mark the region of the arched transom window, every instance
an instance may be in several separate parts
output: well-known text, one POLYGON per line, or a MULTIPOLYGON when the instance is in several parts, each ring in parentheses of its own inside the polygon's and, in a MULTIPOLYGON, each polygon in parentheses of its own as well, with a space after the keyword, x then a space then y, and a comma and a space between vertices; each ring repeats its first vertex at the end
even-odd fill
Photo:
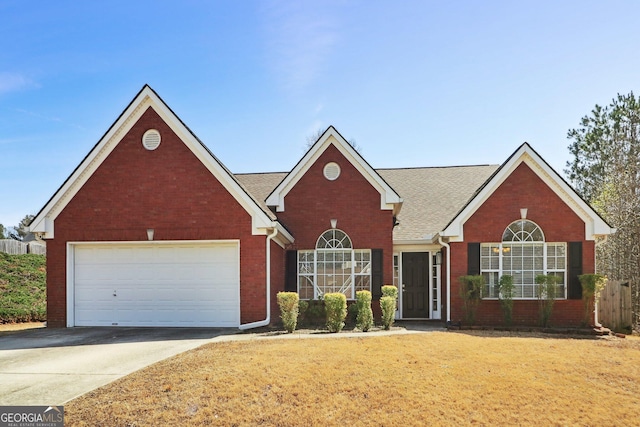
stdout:
POLYGON ((503 242, 544 242, 544 236, 541 229, 533 222, 526 220, 519 220, 510 224, 504 231, 502 239, 503 242))
POLYGON ((301 299, 321 299, 325 293, 338 292, 345 294, 348 299, 355 299, 355 292, 359 290, 371 290, 371 249, 353 249, 352 241, 344 231, 337 229, 330 229, 320 235, 317 241, 315 250, 304 250, 298 251, 298 291, 301 299))
POLYGON ((522 219, 513 222, 504 230, 501 243, 481 243, 480 265, 481 273, 485 278, 484 297, 493 298, 499 298, 499 278, 504 275, 512 275, 515 288, 514 298, 525 299, 535 299, 538 295, 535 280, 537 275, 547 274, 561 277, 561 282, 558 286, 556 296, 558 298, 566 298, 566 243, 547 243, 542 229, 536 224, 530 220, 522 219))

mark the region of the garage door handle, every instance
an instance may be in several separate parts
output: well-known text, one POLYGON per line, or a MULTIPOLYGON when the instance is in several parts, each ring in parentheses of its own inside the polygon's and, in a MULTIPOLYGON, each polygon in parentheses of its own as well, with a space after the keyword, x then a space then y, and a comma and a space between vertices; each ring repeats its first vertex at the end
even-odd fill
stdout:
POLYGON ((116 291, 115 289, 113 292, 113 296, 116 297, 117 296, 116 291))

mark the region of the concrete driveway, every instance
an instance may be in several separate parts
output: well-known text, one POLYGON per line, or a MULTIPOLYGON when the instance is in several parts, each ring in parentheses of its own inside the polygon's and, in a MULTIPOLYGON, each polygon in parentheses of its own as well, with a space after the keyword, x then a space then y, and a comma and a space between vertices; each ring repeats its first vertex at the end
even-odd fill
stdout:
POLYGON ((204 344, 221 335, 238 333, 238 329, 206 328, 70 328, 66 329, 40 329, 0 333, 0 405, 60 405, 85 393, 154 363, 204 344))

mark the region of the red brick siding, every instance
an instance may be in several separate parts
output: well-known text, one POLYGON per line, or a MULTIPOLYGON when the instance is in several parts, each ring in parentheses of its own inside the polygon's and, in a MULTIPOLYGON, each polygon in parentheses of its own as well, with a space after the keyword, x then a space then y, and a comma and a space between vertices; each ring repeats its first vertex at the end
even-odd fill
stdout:
POLYGON ((271 264, 270 268, 271 274, 271 324, 278 323, 280 322, 280 311, 277 302, 277 292, 284 292, 285 280, 285 250, 273 241, 271 243, 271 264))
POLYGON ((340 152, 335 146, 330 145, 289 192, 285 198, 285 211, 278 213, 279 221, 285 225, 295 237, 295 243, 291 249, 314 249, 318 238, 322 233, 331 228, 330 219, 337 219, 337 227, 349 235, 355 249, 383 249, 383 277, 385 283, 392 283, 393 250, 392 229, 393 211, 380 209, 380 194, 340 152), (338 180, 330 181, 323 176, 323 167, 329 162, 335 162, 342 168, 338 180))
POLYGON ((155 228, 154 240, 203 240, 240 239, 241 323, 265 319, 265 236, 252 236, 251 231, 251 219, 249 215, 173 132, 153 109, 149 108, 105 160, 55 220, 55 239, 48 242, 47 276, 48 308, 48 325, 54 327, 66 326, 66 241, 147 241, 146 229, 155 228), (146 151, 141 144, 142 134, 150 128, 159 129, 163 141, 155 151, 146 151))
MULTIPOLYGON (((514 171, 470 218, 464 225, 464 242, 454 242, 450 244, 452 253, 451 268, 451 320, 455 322, 464 318, 459 289, 458 277, 467 274, 467 242, 500 242, 505 229, 511 222, 520 219, 520 208, 528 208, 527 218, 539 225, 543 231, 547 242, 560 242, 583 241, 583 273, 593 273, 595 263, 594 254, 595 242, 585 240, 585 223, 524 163, 517 167, 514 171)), ((556 300, 550 323, 559 326, 578 326, 582 319, 582 304, 580 300, 556 300)), ((513 314, 514 324, 536 325, 539 321, 538 301, 515 300, 513 314)), ((477 324, 503 324, 503 317, 498 301, 483 300, 478 310, 477 324)))

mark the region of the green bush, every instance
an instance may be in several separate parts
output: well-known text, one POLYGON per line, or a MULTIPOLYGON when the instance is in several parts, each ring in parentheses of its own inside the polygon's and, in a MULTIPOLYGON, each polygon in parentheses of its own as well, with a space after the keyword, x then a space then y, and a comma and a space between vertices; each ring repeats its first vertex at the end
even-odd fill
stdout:
POLYGON ((299 310, 299 295, 295 292, 278 292, 277 297, 277 302, 279 306, 284 327, 290 334, 296 329, 299 310))
POLYGON ((459 277, 460 286, 460 295, 463 301, 463 306, 465 314, 465 321, 472 326, 475 322, 477 310, 482 298, 482 289, 485 283, 485 278, 481 275, 468 275, 459 277))
POLYGON ((326 293, 324 296, 324 302, 326 314, 326 325, 329 331, 334 333, 342 330, 345 324, 344 321, 347 314, 347 307, 346 296, 341 293, 326 293))
POLYGON ((348 322, 347 323, 355 325, 357 321, 358 310, 358 306, 356 302, 350 302, 352 303, 348 303, 347 311, 348 313, 347 318, 348 322))
POLYGON ((578 276, 582 289, 583 313, 584 316, 583 323, 586 327, 592 322, 591 314, 594 313, 595 305, 599 299, 602 291, 606 285, 607 281, 607 277, 597 274, 586 274, 578 276))
POLYGON ((509 275, 502 275, 499 280, 499 298, 501 307, 503 312, 505 323, 507 326, 511 326, 512 322, 513 312, 513 295, 515 287, 513 283, 513 277, 509 275))
POLYGON ((554 305, 557 291, 557 286, 562 279, 560 277, 553 275, 536 275, 535 282, 537 285, 536 295, 539 301, 540 320, 541 326, 545 327, 549 326, 549 321, 552 314, 553 306, 554 305))
POLYGON ((46 320, 46 257, 42 255, 31 254, 11 255, 0 252, 0 323, 42 321, 46 320))
POLYGON ((380 300, 380 305, 382 313, 382 324, 385 330, 389 330, 393 323, 395 315, 397 302, 398 290, 396 286, 390 285, 385 285, 381 287, 383 295, 380 300))
POLYGON ((305 316, 311 324, 315 324, 320 325, 325 323, 326 318, 326 314, 323 300, 309 300, 308 305, 309 303, 305 316))
POLYGON ((384 296, 389 296, 397 300, 398 294, 398 289, 396 286, 390 285, 383 285, 381 289, 383 297, 384 296))
POLYGON ((372 296, 371 292, 366 290, 356 291, 356 304, 357 308, 356 327, 366 333, 373 325, 373 314, 371 306, 372 296))
POLYGON ((306 319, 307 313, 307 311, 309 307, 309 302, 305 300, 299 300, 298 307, 298 313, 299 323, 303 323, 301 322, 306 319))

